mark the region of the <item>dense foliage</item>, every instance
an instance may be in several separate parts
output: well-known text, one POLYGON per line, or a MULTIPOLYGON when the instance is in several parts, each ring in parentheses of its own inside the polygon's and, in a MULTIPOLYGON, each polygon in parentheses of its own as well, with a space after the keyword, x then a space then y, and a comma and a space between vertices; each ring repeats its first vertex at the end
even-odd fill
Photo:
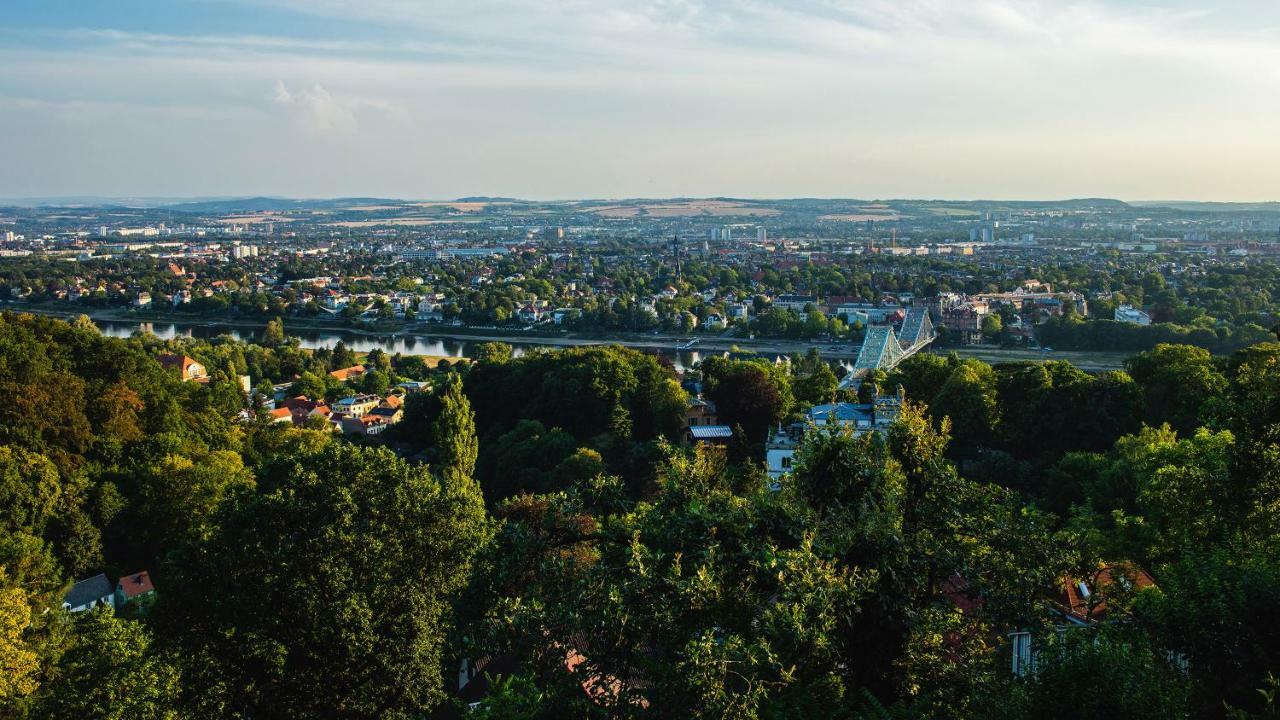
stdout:
POLYGON ((1160 345, 1131 357, 1124 371, 1089 374, 1062 362, 990 364, 921 354, 868 384, 904 388, 909 402, 885 434, 810 426, 791 473, 772 483, 759 464, 763 434, 809 406, 842 397, 831 368, 815 353, 781 365, 743 357, 709 359, 692 375, 736 436, 723 447, 682 444, 687 394, 671 368, 655 356, 608 346, 515 355, 500 344, 479 349, 472 364, 432 370, 401 358, 301 351, 279 332, 268 344, 103 338, 89 323, 0 315, 0 383, 10 399, 0 410, 0 717, 289 718, 293 717, 662 718, 975 718, 1246 717, 1270 713, 1280 652, 1280 343, 1260 343, 1224 358, 1187 345, 1160 345), (299 382, 319 398, 357 391, 327 373, 360 359, 386 383, 426 378, 435 390, 410 396, 404 421, 380 437, 356 441, 250 418, 253 402, 235 380, 247 373, 263 388, 299 382), (58 608, 70 582, 103 572, 115 577, 148 568, 158 588, 153 602, 72 614, 58 608), (1108 586, 1105 619, 1070 622, 1058 597, 1067 578, 1091 580, 1115 564, 1148 571, 1152 584, 1108 586), (155 360, 172 349, 193 354, 211 370, 210 383, 184 383, 155 360), (1011 633, 1028 633, 1036 649, 1032 672, 1013 674, 1011 633))

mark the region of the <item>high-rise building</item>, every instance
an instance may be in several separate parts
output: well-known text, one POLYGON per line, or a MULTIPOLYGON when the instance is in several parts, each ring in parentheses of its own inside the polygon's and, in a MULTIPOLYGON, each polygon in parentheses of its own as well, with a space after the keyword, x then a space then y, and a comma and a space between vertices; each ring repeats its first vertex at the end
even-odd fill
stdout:
POLYGON ((985 243, 993 243, 995 239, 994 229, 990 227, 984 227, 981 231, 981 240, 985 243))
POLYGON ((727 242, 732 240, 732 226, 724 226, 721 237, 723 240, 727 242))
POLYGON ((711 228, 709 232, 709 239, 715 241, 720 239, 720 228, 711 228))
POLYGON ((767 241, 767 229, 763 226, 759 226, 757 229, 757 241, 763 243, 767 241))
POLYGON ((12 231, 6 231, 3 236, 4 242, 9 243, 13 243, 16 239, 16 234, 12 231))

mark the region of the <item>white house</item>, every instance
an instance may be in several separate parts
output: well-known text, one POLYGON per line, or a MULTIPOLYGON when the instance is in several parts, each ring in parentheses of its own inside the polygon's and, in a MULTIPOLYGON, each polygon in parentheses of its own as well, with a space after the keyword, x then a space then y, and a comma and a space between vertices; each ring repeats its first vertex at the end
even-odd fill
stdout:
POLYGON ((805 433, 811 428, 833 426, 851 428, 855 437, 871 432, 884 433, 899 416, 904 398, 901 392, 896 395, 877 396, 867 404, 841 403, 818 405, 808 410, 804 421, 778 428, 766 442, 766 459, 770 478, 775 481, 791 471, 795 453, 803 441, 805 433))
POLYGON ((1142 326, 1146 326, 1151 324, 1151 319, 1149 314, 1130 305, 1119 305, 1114 312, 1114 320, 1142 326))
POLYGON ((528 304, 518 310, 518 316, 521 321, 531 323, 537 323, 541 316, 541 313, 535 305, 531 304, 528 304))

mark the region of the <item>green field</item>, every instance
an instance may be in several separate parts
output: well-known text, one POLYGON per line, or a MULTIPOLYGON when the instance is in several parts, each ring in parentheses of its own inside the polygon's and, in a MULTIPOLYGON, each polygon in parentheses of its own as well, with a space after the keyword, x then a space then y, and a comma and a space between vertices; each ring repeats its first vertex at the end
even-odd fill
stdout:
POLYGON ((1122 369, 1124 361, 1131 354, 1120 352, 1054 351, 1042 353, 1038 350, 1009 349, 997 347, 980 346, 930 350, 939 354, 955 353, 963 358, 973 358, 992 364, 1003 362, 1051 360, 1065 360, 1084 370, 1094 371, 1122 369))

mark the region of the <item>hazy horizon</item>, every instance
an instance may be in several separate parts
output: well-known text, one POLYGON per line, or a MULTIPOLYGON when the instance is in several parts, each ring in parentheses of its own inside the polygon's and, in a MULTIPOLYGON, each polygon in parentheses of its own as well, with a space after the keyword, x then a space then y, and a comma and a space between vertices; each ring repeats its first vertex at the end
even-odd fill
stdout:
POLYGON ((1227 0, 1207 9, 1187 0, 1055 2, 1000 0, 960 4, 928 0, 757 0, 568 0, 554 5, 498 0, 457 3, 403 0, 181 0, 174 2, 15 3, 0 12, 0 198, 91 196, 126 198, 365 197, 443 199, 478 195, 541 199, 712 197, 1042 200, 1046 198, 1174 198, 1130 202, 1265 202, 1280 199, 1280 91, 1280 5, 1256 0, 1227 0))
POLYGON ((12 197, 0 196, 0 204, 35 205, 64 203, 69 206, 98 203, 122 203, 129 208, 127 201, 145 201, 161 208, 169 204, 243 201, 265 199, 295 202, 328 202, 344 200, 382 200, 394 202, 455 202, 462 199, 479 198, 534 203, 628 202, 722 199, 752 202, 780 202, 804 200, 829 201, 884 202, 990 203, 1017 202, 1065 203, 1092 200, 1113 200, 1132 205, 1147 206, 1167 204, 1244 205, 1280 205, 1280 200, 1164 199, 1134 199, 1093 196, 1047 198, 951 197, 883 197, 793 196, 753 197, 718 195, 689 196, 571 197, 520 197, 488 194, 421 197, 402 197, 362 194, 305 197, 275 194, 256 195, 198 195, 176 196, 120 195, 111 196, 79 195, 12 197))

